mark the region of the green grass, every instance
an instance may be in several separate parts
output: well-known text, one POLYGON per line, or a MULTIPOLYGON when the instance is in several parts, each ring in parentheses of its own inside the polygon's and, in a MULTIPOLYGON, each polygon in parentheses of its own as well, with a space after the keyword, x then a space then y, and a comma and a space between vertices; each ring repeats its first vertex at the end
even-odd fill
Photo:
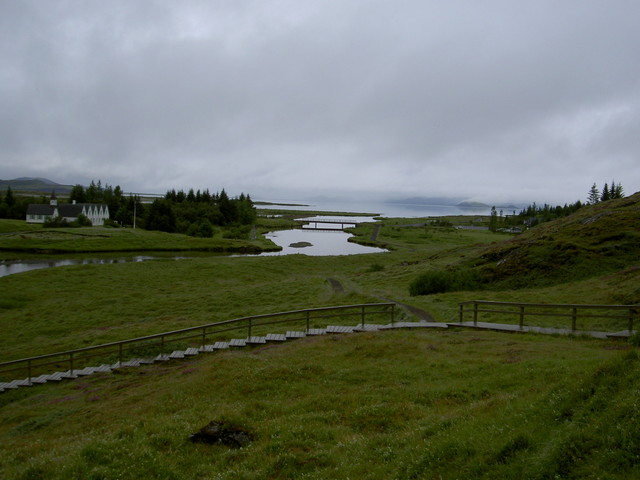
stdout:
POLYGON ((318 337, 245 351, 230 351, 176 363, 126 370, 119 374, 97 375, 65 383, 9 392, 0 396, 3 420, 0 424, 0 474, 7 479, 44 478, 164 478, 168 479, 347 478, 393 479, 422 478, 631 478, 640 474, 637 459, 639 434, 637 376, 640 372, 636 351, 621 351, 612 342, 504 334, 421 330, 318 337), (191 443, 187 438, 213 419, 235 423, 252 434, 254 441, 243 449, 191 443))
POLYGON ((255 240, 241 240, 224 238, 224 229, 212 238, 198 238, 185 235, 125 228, 120 229, 96 227, 43 229, 41 225, 36 228, 24 222, 0 220, 0 232, 5 232, 0 238, 0 255, 10 255, 14 257, 18 254, 62 254, 116 252, 170 251, 175 252, 192 251, 257 253, 261 251, 278 249, 271 241, 263 238, 255 240))
MULTIPOLYGON (((0 394, 0 478, 186 478, 282 479, 287 478, 532 478, 640 478, 637 377, 640 372, 637 351, 624 342, 483 332, 410 330, 312 338, 249 350, 233 351, 0 394), (212 420, 224 420, 249 431, 255 439, 246 449, 192 444, 187 438, 212 420)), ((393 300, 426 310, 438 321, 457 321, 459 302, 476 299, 540 303, 640 303, 640 274, 635 247, 637 204, 634 196, 625 203, 610 203, 534 229, 520 237, 443 227, 406 226, 415 220, 385 219, 375 242, 391 249, 389 253, 340 257, 231 257, 207 255, 181 260, 166 258, 140 263, 71 266, 40 270, 0 278, 0 361, 103 343, 239 317, 322 306, 393 300), (463 267, 494 272, 494 287, 410 297, 409 284, 422 273, 463 267), (604 257, 611 262, 596 269, 604 257)), ((86 244, 141 250, 140 246, 180 250, 202 239, 120 230, 96 229, 61 232, 60 240, 37 238, 41 229, 19 234, 32 246, 79 249, 86 244)), ((370 241, 373 224, 362 224, 354 230, 361 242, 370 241)), ((615 321, 592 321, 578 327, 617 330, 615 321)), ((538 325, 566 327, 565 321, 545 317, 534 320, 538 325)), ((286 221, 275 219, 259 228, 286 227, 286 221)))

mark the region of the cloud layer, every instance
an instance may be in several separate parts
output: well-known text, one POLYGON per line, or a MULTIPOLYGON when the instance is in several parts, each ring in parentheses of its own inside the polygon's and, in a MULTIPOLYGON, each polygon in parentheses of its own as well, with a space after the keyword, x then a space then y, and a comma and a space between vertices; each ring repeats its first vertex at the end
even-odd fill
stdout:
POLYGON ((628 194, 640 189, 640 63, 638 59, 640 2, 619 0, 554 2, 381 0, 314 0, 120 1, 25 1, 0 3, 0 177, 44 176, 62 183, 83 183, 95 178, 128 190, 162 192, 169 188, 225 188, 232 193, 249 192, 256 198, 302 198, 312 195, 350 194, 400 197, 450 195, 488 201, 569 202, 584 198, 592 182, 621 181, 628 194))

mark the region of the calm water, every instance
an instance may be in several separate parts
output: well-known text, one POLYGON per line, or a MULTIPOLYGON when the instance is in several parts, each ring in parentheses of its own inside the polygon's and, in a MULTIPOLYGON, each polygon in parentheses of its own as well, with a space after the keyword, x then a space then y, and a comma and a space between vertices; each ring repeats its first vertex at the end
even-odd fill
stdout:
MULTIPOLYGON (((278 206, 277 208, 285 210, 297 210, 370 213, 386 217, 416 218, 446 216, 457 215, 490 215, 490 207, 470 208, 454 206, 399 203, 367 202, 347 201, 334 201, 328 200, 317 202, 288 202, 293 203, 306 204, 303 206, 278 206)), ((258 206, 258 208, 275 208, 271 206, 266 206, 262 207, 258 206)))
POLYGON ((0 277, 23 272, 45 268, 74 265, 97 264, 109 264, 131 262, 139 262, 153 259, 157 257, 145 256, 133 256, 135 257, 117 258, 99 258, 77 259, 36 260, 27 260, 12 262, 0 262, 0 277))
POLYGON ((293 254, 303 254, 311 256, 350 255, 357 254, 386 252, 386 250, 378 248, 364 246, 353 243, 346 240, 353 235, 337 230, 333 231, 327 230, 319 230, 298 229, 294 230, 290 230, 271 232, 265 236, 284 249, 280 252, 265 252, 260 256, 286 255, 293 254), (312 245, 301 247, 294 247, 290 245, 300 242, 304 242, 312 245))

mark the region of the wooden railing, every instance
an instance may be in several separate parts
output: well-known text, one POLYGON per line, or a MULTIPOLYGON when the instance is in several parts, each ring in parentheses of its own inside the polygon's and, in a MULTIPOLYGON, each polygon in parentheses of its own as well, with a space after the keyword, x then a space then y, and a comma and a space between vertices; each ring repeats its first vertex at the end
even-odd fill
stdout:
POLYGON ((515 316, 518 320, 520 328, 524 327, 524 319, 531 316, 568 318, 571 322, 571 330, 576 332, 578 319, 612 319, 624 322, 629 333, 633 331, 635 320, 639 317, 640 305, 604 305, 582 304, 546 304, 506 302, 474 300, 459 303, 459 319, 461 324, 464 320, 466 314, 473 314, 473 323, 477 325, 480 313, 486 313, 515 316))
POLYGON ((246 332, 247 338, 274 332, 265 330, 276 325, 285 325, 306 330, 327 326, 330 320, 339 318, 343 321, 364 325, 368 319, 380 320, 394 322, 395 303, 371 303, 344 306, 316 308, 245 317, 115 342, 5 362, 0 363, 0 380, 10 372, 15 372, 10 376, 16 379, 19 371, 31 381, 35 376, 68 369, 71 377, 73 372, 87 366, 88 361, 117 362, 121 365, 125 358, 154 356, 170 353, 173 349, 188 347, 202 347, 216 340, 228 340, 232 332, 246 332))

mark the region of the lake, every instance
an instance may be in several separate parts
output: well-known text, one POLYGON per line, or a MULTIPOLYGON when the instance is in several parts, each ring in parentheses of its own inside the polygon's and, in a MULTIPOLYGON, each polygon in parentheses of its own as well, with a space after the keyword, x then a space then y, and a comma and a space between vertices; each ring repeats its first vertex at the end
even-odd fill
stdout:
POLYGON ((416 218, 448 216, 467 215, 490 215, 491 207, 463 207, 452 205, 427 205, 423 204, 352 201, 323 200, 308 202, 302 201, 286 202, 282 203, 294 203, 298 205, 258 205, 257 208, 276 208, 286 210, 342 212, 353 212, 378 214, 383 217, 416 218))

